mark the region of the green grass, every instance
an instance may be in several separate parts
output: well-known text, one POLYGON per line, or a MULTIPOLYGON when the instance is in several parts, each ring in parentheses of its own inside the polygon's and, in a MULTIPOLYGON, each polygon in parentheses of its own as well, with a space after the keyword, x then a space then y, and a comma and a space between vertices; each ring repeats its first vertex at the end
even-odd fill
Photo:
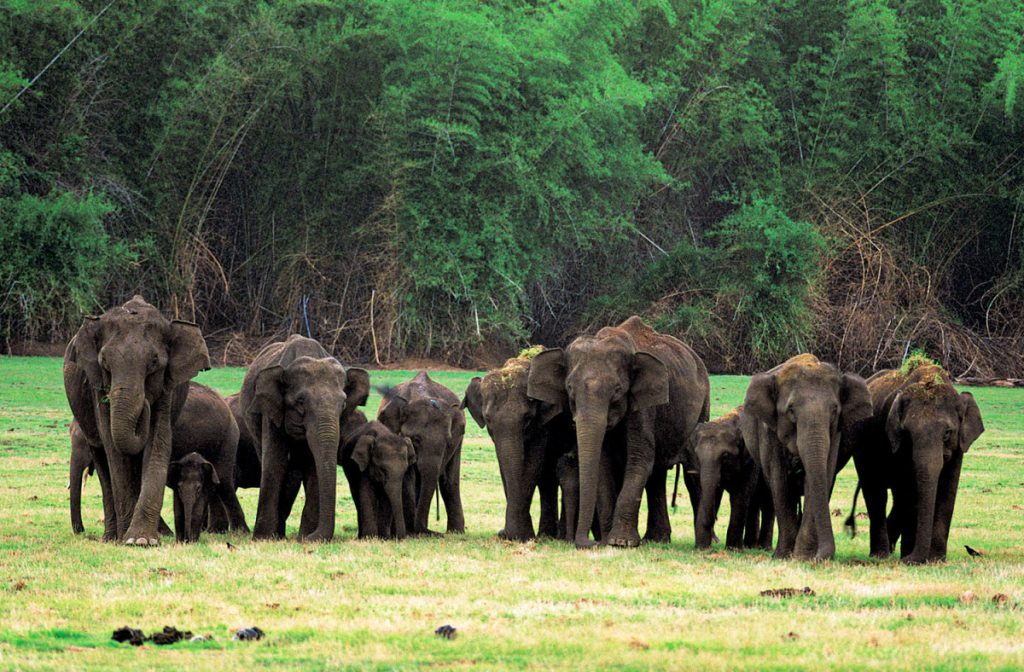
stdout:
MULTIPOLYGON (((503 521, 503 497, 493 447, 470 419, 463 460, 463 492, 468 532, 464 536, 388 542, 355 540, 355 513, 339 472, 338 537, 330 545, 304 546, 294 542, 254 543, 240 535, 205 535, 199 545, 130 549, 98 542, 102 515, 97 482, 89 480, 84 499, 87 536, 72 536, 67 512, 68 410, 62 386, 58 358, 0 358, 0 669, 252 669, 280 665, 295 669, 454 667, 517 668, 581 667, 760 669, 894 667, 904 669, 1019 668, 1024 665, 1024 421, 1021 390, 974 389, 988 429, 966 458, 947 564, 914 568, 867 560, 867 534, 850 539, 837 534, 838 560, 818 566, 772 561, 763 553, 694 552, 690 514, 682 505, 672 515, 674 543, 580 553, 559 542, 512 544, 494 538, 503 521), (152 631, 167 625, 213 635, 213 642, 135 649, 109 641, 111 631, 124 624, 152 631), (762 589, 807 586, 817 595, 783 600, 760 598, 762 589), (259 625, 268 635, 260 642, 231 642, 233 628, 259 625), (433 629, 449 622, 459 630, 453 642, 434 637, 433 629), (965 543, 986 552, 974 560, 962 550, 965 543), (1009 594, 1009 603, 992 604, 995 593, 1009 594), (960 599, 967 590, 977 594, 974 601, 960 599)), ((725 375, 712 379, 713 416, 740 402, 747 379, 725 375)), ((226 394, 237 391, 244 371, 230 367, 203 373, 199 379, 226 394)), ((852 467, 841 473, 832 507, 847 512, 855 481, 852 467)), ((472 374, 438 373, 434 377, 461 394, 472 374)), ((398 383, 411 372, 371 372, 373 384, 398 383)), ((255 513, 256 491, 244 490, 241 499, 251 524, 255 513)), ((372 395, 366 414, 374 414, 380 397, 372 395)), ((838 533, 843 517, 832 518, 838 533)))

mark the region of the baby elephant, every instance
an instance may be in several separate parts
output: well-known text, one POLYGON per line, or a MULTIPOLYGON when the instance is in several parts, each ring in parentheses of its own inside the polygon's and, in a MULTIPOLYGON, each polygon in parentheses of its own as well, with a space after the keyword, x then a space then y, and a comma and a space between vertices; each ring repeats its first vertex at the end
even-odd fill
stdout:
POLYGON ((365 424, 344 436, 339 457, 349 484, 357 511, 359 538, 379 537, 404 539, 407 534, 406 514, 411 520, 415 509, 415 475, 411 467, 417 460, 412 440, 397 435, 380 422, 374 421, 365 424))
POLYGON ((215 496, 216 489, 221 483, 214 466, 197 452, 192 452, 169 465, 167 485, 173 490, 174 497, 175 534, 178 542, 189 543, 198 541, 202 530, 206 524, 210 502, 215 496))
POLYGON ((700 474, 700 497, 695 524, 696 548, 703 549, 710 548, 714 534, 714 526, 723 490, 730 494, 730 519, 726 539, 726 547, 734 549, 757 546, 771 549, 774 521, 770 492, 745 445, 740 423, 743 410, 741 406, 721 417, 698 425, 693 436, 691 446, 691 462, 700 474))

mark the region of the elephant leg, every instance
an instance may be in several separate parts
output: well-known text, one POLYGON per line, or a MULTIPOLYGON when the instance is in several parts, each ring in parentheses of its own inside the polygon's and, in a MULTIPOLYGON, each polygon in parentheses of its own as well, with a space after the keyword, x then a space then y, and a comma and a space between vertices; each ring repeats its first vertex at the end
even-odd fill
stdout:
POLYGON ((93 447, 92 453, 95 472, 101 487, 102 499, 104 514, 104 531, 102 539, 106 542, 118 541, 118 522, 109 467, 103 447, 93 447))
POLYGON ((862 483, 862 491, 869 518, 870 534, 870 557, 887 558, 891 554, 891 550, 886 525, 886 511, 888 496, 887 488, 874 483, 862 483))
POLYGON ((914 548, 916 533, 916 503, 913 490, 898 486, 893 488, 893 506, 888 522, 890 533, 890 544, 895 545, 895 538, 890 530, 896 530, 896 536, 900 541, 900 558, 910 555, 914 548))
POLYGON ((789 557, 793 552, 800 523, 796 510, 796 499, 790 496, 786 475, 779 469, 774 469, 767 476, 770 486, 772 501, 779 528, 778 541, 773 555, 774 559, 784 559, 789 557))
POLYGON ((229 477, 220 479, 220 484, 216 486, 216 500, 211 501, 211 513, 213 509, 223 510, 227 517, 227 521, 232 531, 248 533, 250 531, 246 521, 244 512, 237 497, 233 473, 229 477))
POLYGON ((744 531, 747 521, 747 509, 748 501, 743 491, 738 490, 730 493, 730 520, 727 532, 726 543, 727 548, 739 550, 744 549, 744 531))
POLYGON ((228 520, 225 509, 221 501, 215 497, 210 502, 206 530, 211 533, 224 533, 228 531, 229 527, 228 520))
POLYGON ((161 536, 171 536, 175 534, 167 523, 161 515, 158 521, 158 531, 161 536))
POLYGON ((84 437, 79 437, 77 441, 73 439, 70 463, 69 485, 70 497, 70 513, 72 529, 74 534, 82 534, 85 528, 82 520, 81 509, 81 501, 83 485, 83 477, 91 462, 91 451, 84 437))
POLYGON ((109 451, 108 459, 112 496, 115 512, 115 518, 117 525, 117 540, 125 539, 124 535, 128 531, 139 492, 139 461, 135 456, 125 455, 116 451, 109 451))
POLYGON ((256 518, 253 531, 253 540, 283 538, 285 519, 279 519, 283 485, 288 476, 288 454, 285 448, 277 438, 270 435, 269 422, 264 418, 263 423, 262 458, 261 479, 256 518))
POLYGON ((441 469, 440 456, 430 455, 422 457, 417 456, 418 460, 414 466, 418 472, 418 493, 416 499, 416 514, 414 531, 418 534, 431 534, 432 532, 429 528, 429 522, 431 505, 437 488, 441 469))
POLYGON ((668 513, 668 506, 666 488, 667 468, 653 467, 650 476, 647 481, 646 487, 648 511, 648 519, 645 540, 658 543, 671 543, 671 525, 668 513))
POLYGON ((642 426, 640 420, 631 421, 627 429, 626 463, 622 487, 616 500, 612 525, 607 543, 614 546, 635 547, 641 543, 638 528, 639 509, 643 491, 652 473, 654 460, 654 444, 653 435, 650 429, 642 426))
POLYGON ((747 508, 747 515, 744 523, 743 544, 744 548, 753 548, 757 546, 760 533, 760 517, 761 513, 755 501, 750 503, 747 508))
POLYGON ((775 521, 775 515, 773 501, 770 492, 765 483, 761 482, 758 487, 758 493, 757 497, 761 518, 760 527, 758 535, 758 547, 767 550, 771 550, 773 540, 775 521))
POLYGON ((558 502, 558 483, 553 471, 545 470, 540 479, 538 486, 540 497, 540 514, 538 536, 555 538, 559 537, 558 502))
POLYGON ((447 532, 461 534, 465 532, 465 525, 460 490, 461 461, 460 457, 461 449, 457 449, 449 461, 439 484, 441 495, 444 502, 447 520, 447 532))
POLYGON ((364 476, 360 481, 358 487, 360 507, 362 511, 359 533, 359 538, 373 538, 381 536, 380 524, 381 520, 380 504, 375 494, 373 484, 364 476))
POLYGON ((304 539, 308 536, 312 534, 317 530, 319 521, 319 485, 317 476, 314 470, 310 470, 306 475, 303 482, 304 498, 304 504, 301 516, 299 533, 300 539, 304 539))
MULTIPOLYGON (((603 450, 599 460, 598 489, 595 511, 595 517, 591 524, 591 528, 595 535, 595 541, 605 541, 612 529, 616 497, 620 489, 620 484, 616 476, 617 467, 614 460, 607 450, 603 450)), ((577 478, 576 482, 576 499, 577 510, 573 518, 578 524, 579 483, 577 478)), ((575 525, 571 530, 569 541, 574 541, 575 525)))
POLYGON ((408 533, 415 533, 416 515, 417 511, 418 473, 414 467, 407 470, 403 482, 403 505, 406 528, 408 533))
POLYGON ((963 455, 958 452, 945 465, 939 479, 932 540, 929 559, 933 561, 942 561, 946 560, 948 538, 957 494, 963 455))
POLYGON ((286 522, 290 515, 303 484, 303 473, 299 468, 292 466, 285 473, 279 497, 278 510, 278 537, 283 539, 286 535, 286 522))
POLYGON ((159 521, 167 479, 167 475, 172 451, 171 444, 171 394, 164 394, 155 404, 153 427, 149 448, 142 461, 142 480, 138 499, 135 504, 130 525, 124 537, 124 543, 131 545, 159 545, 159 521))

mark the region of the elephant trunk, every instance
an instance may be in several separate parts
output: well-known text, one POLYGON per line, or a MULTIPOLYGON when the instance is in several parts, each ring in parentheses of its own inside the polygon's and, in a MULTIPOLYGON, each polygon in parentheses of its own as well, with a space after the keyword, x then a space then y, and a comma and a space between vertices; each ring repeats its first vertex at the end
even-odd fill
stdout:
POLYGON ((575 541, 576 548, 587 548, 594 544, 589 538, 589 532, 594 516, 598 492, 600 463, 608 413, 607 405, 586 404, 576 417, 577 427, 578 457, 579 469, 579 505, 575 541))
POLYGON ((83 477, 86 469, 72 456, 69 487, 70 491, 70 513, 73 531, 76 534, 82 534, 84 530, 81 511, 81 501, 83 482, 83 477))
POLYGON ((534 484, 527 482, 523 433, 521 427, 495 433, 494 440, 500 468, 505 485, 506 505, 504 529, 498 534, 507 539, 525 541, 534 537, 534 532, 530 510, 533 494, 534 484))
POLYGON ((711 546, 714 533, 714 525, 717 514, 716 505, 717 501, 717 493, 721 480, 720 464, 715 463, 711 465, 702 465, 700 473, 700 497, 695 525, 695 546, 699 549, 706 549, 711 546))
POLYGON ((109 395, 111 439, 115 450, 125 455, 135 455, 140 454, 148 442, 150 431, 150 406, 140 386, 119 386, 115 385, 111 390, 109 395))
POLYGON ((336 485, 336 465, 340 434, 339 417, 335 414, 330 414, 315 423, 314 431, 306 431, 316 471, 318 500, 318 524, 314 535, 324 541, 329 541, 333 538, 335 523, 336 485))
MULTIPOLYGON (((915 451, 914 470, 914 477, 916 493, 915 511, 916 515, 916 524, 913 548, 909 554, 904 554, 903 562, 910 564, 921 564, 928 561, 931 550, 938 479, 942 468, 942 454, 941 449, 932 451, 922 450, 915 451), (917 459, 917 454, 923 455, 917 459)), ((918 449, 918 443, 913 447, 918 449)))
POLYGON ((392 521, 394 526, 394 536, 398 539, 403 539, 407 536, 407 532, 403 504, 403 481, 391 479, 385 488, 390 504, 392 521))
POLYGON ((804 520, 802 525, 812 525, 817 539, 816 560, 832 559, 835 552, 835 545, 828 507, 832 481, 828 466, 831 443, 829 429, 823 422, 821 425, 798 429, 798 451, 805 470, 804 507, 804 520))
POLYGON ((189 488, 182 488, 179 494, 182 502, 182 508, 184 515, 184 541, 190 543, 198 541, 199 535, 202 525, 198 522, 199 512, 197 511, 198 505, 198 498, 195 493, 189 488))

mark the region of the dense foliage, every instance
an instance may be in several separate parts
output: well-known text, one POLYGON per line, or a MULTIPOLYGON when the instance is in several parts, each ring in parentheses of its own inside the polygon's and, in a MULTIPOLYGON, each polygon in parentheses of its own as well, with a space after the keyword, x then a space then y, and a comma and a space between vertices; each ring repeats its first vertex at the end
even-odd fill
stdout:
POLYGON ((1024 75, 1024 6, 1014 0, 846 0, 830 3, 742 0, 409 2, 405 0, 182 1, 0 0, 0 173, 0 339, 65 339, 82 316, 139 291, 228 345, 302 330, 358 361, 423 355, 467 361, 480 354, 502 354, 531 339, 552 343, 636 312, 694 344, 713 370, 752 370, 808 349, 860 371, 895 362, 918 346, 959 373, 1004 373, 1024 365, 1024 238, 1016 225, 1024 187, 1024 109, 1017 92, 1024 75), (18 92, 57 55, 51 67, 15 101, 18 92))

